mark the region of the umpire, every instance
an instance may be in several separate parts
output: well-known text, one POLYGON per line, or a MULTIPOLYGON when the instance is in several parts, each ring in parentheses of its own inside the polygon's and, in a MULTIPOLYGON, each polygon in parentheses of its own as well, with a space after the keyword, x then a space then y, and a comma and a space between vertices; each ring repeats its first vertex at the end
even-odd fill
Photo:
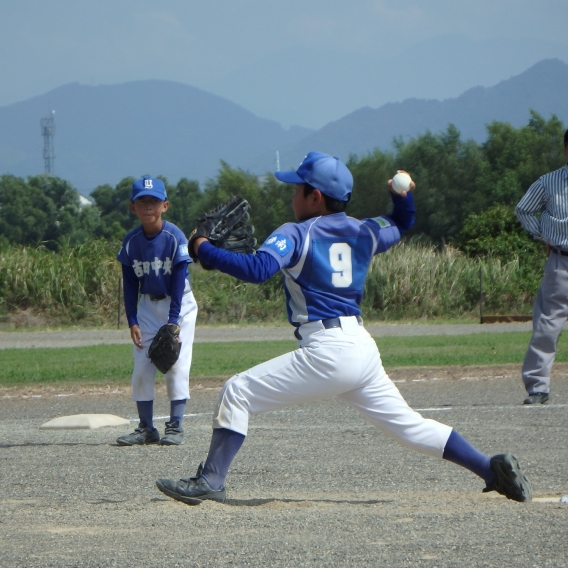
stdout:
POLYGON ((533 183, 516 207, 516 214, 523 227, 537 239, 543 240, 546 244, 547 261, 545 267, 544 274, 533 309, 533 333, 525 357, 522 370, 522 376, 528 395, 523 404, 541 404, 549 401, 550 381, 550 373, 555 357, 558 337, 568 317, 568 129, 564 135, 564 146, 567 165, 543 176, 533 183))

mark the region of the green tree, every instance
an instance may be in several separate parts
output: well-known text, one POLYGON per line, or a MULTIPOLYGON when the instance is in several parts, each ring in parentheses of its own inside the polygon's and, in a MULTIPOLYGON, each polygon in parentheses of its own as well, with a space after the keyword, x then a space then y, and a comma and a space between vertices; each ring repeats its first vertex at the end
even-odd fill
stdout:
POLYGON ((48 198, 52 201, 58 211, 70 206, 79 209, 79 195, 76 189, 67 181, 55 176, 44 174, 29 177, 27 181, 30 187, 40 189, 44 194, 48 198))
POLYGON ((437 134, 429 132, 405 143, 400 140, 395 141, 395 164, 397 169, 403 169, 409 172, 417 184, 417 190, 414 197, 418 214, 415 225, 409 234, 423 233, 436 241, 448 240, 459 234, 465 218, 472 212, 480 212, 483 208, 477 197, 477 187, 475 183, 483 162, 483 157, 480 147, 473 141, 462 141, 460 133, 455 126, 449 125, 445 132, 437 134))
POLYGON ((261 180, 260 193, 260 201, 258 210, 252 209, 252 220, 255 227, 256 237, 260 244, 276 229, 285 223, 294 221, 295 217, 292 207, 292 196, 295 190, 293 185, 283 183, 278 181, 273 174, 268 174, 261 180))
POLYGON ((77 245, 92 239, 100 222, 98 212, 92 207, 81 208, 78 192, 70 183, 57 177, 46 175, 31 176, 26 180, 7 175, 0 178, 0 240, 4 243, 14 243, 32 246, 42 244, 51 250, 58 250, 63 245, 77 245))
POLYGON ((52 220, 44 233, 42 240, 48 248, 56 250, 63 244, 74 245, 82 244, 93 237, 97 229, 99 221, 98 213, 91 207, 81 208, 79 194, 75 188, 68 182, 58 177, 47 175, 39 175, 28 178, 29 187, 40 190, 53 204, 54 208, 51 212, 52 220))
POLYGON ((241 195, 251 203, 251 208, 260 204, 260 183, 257 176, 241 169, 233 169, 225 162, 221 160, 221 165, 216 178, 207 180, 205 184, 204 193, 204 198, 202 203, 203 211, 208 210, 227 200, 233 195, 241 195))
POLYGON ((132 185, 136 179, 130 177, 125 177, 114 188, 107 184, 97 187, 91 192, 91 196, 95 202, 97 208, 100 212, 100 224, 97 230, 97 236, 120 240, 131 230, 138 225, 138 219, 130 210, 130 197, 132 185))
POLYGON ((359 219, 386 214, 392 209, 392 202, 386 182, 396 173, 395 159, 392 153, 376 150, 360 159, 352 155, 347 162, 347 166, 353 174, 354 182, 352 197, 347 210, 349 215, 359 219))
POLYGON ((167 186, 167 193, 170 206, 164 217, 180 228, 187 236, 193 229, 201 212, 201 203, 203 199, 203 192, 201 192, 198 182, 183 178, 179 180, 176 186, 167 186))
POLYGON ((70 244, 84 244, 96 238, 100 238, 101 226, 100 211, 93 205, 81 207, 77 216, 78 221, 77 226, 74 230, 72 239, 70 244))
POLYGON ((480 214, 470 214, 467 218, 457 240, 459 248, 471 256, 478 256, 485 257, 489 256, 498 257, 508 263, 515 255, 522 261, 532 262, 543 255, 544 246, 542 242, 536 241, 528 234, 518 221, 514 213, 514 207, 501 204, 496 204, 480 214))
POLYGON ((487 126, 488 136, 487 140, 482 146, 485 159, 483 166, 476 180, 476 186, 479 198, 487 208, 495 203, 515 205, 534 181, 544 174, 559 168, 564 164, 563 138, 564 128, 560 120, 554 115, 547 121, 536 112, 531 111, 531 117, 527 125, 517 129, 507 123, 494 121, 487 126))
POLYGON ((35 246, 42 241, 49 226, 57 220, 56 209, 52 200, 37 186, 30 186, 24 179, 9 175, 5 175, 0 178, 0 234, 10 243, 35 246))

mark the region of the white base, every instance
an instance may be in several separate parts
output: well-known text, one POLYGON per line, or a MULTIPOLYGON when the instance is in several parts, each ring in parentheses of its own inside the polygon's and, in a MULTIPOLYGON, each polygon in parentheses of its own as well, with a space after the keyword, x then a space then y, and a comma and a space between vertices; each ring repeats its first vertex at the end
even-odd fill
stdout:
POLYGON ((40 426, 40 429, 93 429, 106 426, 116 426, 126 424, 130 424, 130 421, 115 415, 107 414, 79 414, 74 415, 59 417, 51 420, 40 426))

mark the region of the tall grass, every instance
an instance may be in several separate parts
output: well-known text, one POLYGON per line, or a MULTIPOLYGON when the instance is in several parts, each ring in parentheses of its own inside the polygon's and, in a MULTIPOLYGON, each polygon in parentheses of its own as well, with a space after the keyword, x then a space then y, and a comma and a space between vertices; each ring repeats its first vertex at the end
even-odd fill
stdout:
MULTIPOLYGON (((362 308, 364 317, 370 320, 386 320, 432 318, 452 318, 477 315, 479 298, 479 274, 482 270, 485 313, 529 313, 537 290, 543 263, 536 263, 529 269, 514 258, 505 263, 498 259, 472 259, 447 246, 444 250, 418 243, 402 243, 385 253, 374 258, 369 271, 362 308)), ((43 248, 10 247, 0 253, 0 316, 6 321, 17 321, 14 315, 26 310, 39 314, 50 324, 71 324, 98 325, 115 323, 118 305, 118 287, 121 266, 114 259, 120 245, 116 242, 96 241, 88 245, 63 248, 58 254, 43 248)), ((279 275, 261 285, 244 283, 216 271, 206 271, 193 264, 190 269, 194 292, 199 305, 199 323, 243 323, 285 321, 284 296, 279 275)))
POLYGON ((198 323, 236 323, 245 322, 250 323, 286 321, 286 314, 284 306, 285 299, 280 276, 277 275, 265 283, 258 285, 242 282, 217 271, 205 271, 198 266, 190 265, 191 278, 195 297, 198 304, 198 323))
POLYGON ((63 247, 60 252, 55 253, 45 248, 12 247, 0 252, 0 309, 5 319, 15 312, 30 309, 41 314, 54 323, 65 323, 80 322, 96 324, 107 322, 116 313, 120 267, 113 257, 120 246, 116 243, 101 240, 77 247, 63 247))
POLYGON ((498 314, 529 314, 538 288, 542 267, 542 262, 535 262, 530 269, 520 264, 519 259, 514 257, 507 264, 497 258, 469 258, 455 249, 447 246, 441 251, 435 247, 421 244, 404 242, 374 258, 368 274, 362 307, 363 313, 372 319, 427 318, 436 317, 456 317, 478 313, 480 293, 480 270, 482 283, 484 312, 498 314))

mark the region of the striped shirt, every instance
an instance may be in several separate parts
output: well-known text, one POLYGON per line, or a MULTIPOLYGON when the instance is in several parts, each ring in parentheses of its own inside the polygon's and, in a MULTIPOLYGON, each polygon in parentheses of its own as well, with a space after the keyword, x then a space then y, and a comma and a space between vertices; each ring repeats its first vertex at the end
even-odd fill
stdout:
POLYGON ((568 250, 568 165, 545 175, 532 184, 516 207, 515 212, 518 219, 524 228, 536 238, 544 241, 552 246, 568 250))

